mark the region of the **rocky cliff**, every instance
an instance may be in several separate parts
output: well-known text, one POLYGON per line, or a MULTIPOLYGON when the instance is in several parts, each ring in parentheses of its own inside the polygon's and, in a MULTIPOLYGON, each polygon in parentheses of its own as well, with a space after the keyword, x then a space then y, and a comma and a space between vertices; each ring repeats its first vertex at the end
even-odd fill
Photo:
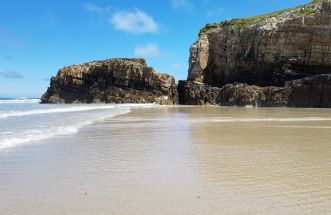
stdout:
POLYGON ((41 98, 42 103, 97 103, 101 102, 108 103, 146 103, 173 104, 177 103, 177 90, 174 77, 167 74, 163 74, 157 73, 153 68, 148 67, 144 59, 136 59, 117 58, 101 61, 95 61, 78 65, 68 66, 60 69, 56 76, 51 78, 50 86, 45 94, 41 98))
MULTIPOLYGON (((262 103, 262 105, 271 106, 287 105, 296 106, 331 106, 331 103, 316 104, 315 102, 300 102, 295 93, 301 84, 285 84, 288 82, 309 77, 314 80, 321 80, 310 76, 331 73, 331 0, 314 0, 309 4, 260 16, 228 20, 220 23, 208 24, 200 31, 198 41, 193 44, 190 50, 188 80, 193 87, 197 83, 204 83, 204 89, 211 87, 221 88, 229 84, 218 97, 223 97, 216 101, 225 104, 245 104, 248 102, 230 102, 225 98, 232 97, 225 92, 233 93, 235 89, 247 91, 250 85, 256 86, 252 92, 256 92, 258 88, 264 92, 271 92, 277 96, 277 92, 281 92, 278 97, 283 99, 272 102, 262 103), (229 86, 234 83, 242 83, 247 84, 242 86, 235 84, 234 88, 229 86), (295 91, 289 88, 295 86, 295 91), (283 97, 288 95, 287 100, 283 97)), ((180 82, 179 90, 186 89, 178 95, 187 95, 188 83, 180 82)), ((189 94, 190 99, 180 97, 180 101, 191 101, 191 103, 198 103, 193 101, 189 94)), ((331 93, 330 88, 326 86, 323 90, 323 94, 331 93)), ((297 83, 306 83, 304 80, 297 83)))

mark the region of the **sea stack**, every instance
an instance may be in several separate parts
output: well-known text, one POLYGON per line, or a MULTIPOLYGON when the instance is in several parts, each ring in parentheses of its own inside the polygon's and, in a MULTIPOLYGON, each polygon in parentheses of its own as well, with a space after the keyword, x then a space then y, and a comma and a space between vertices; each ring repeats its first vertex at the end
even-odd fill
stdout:
POLYGON ((95 61, 77 65, 67 66, 59 70, 56 76, 51 78, 50 86, 41 98, 42 103, 146 103, 173 104, 177 104, 177 90, 175 80, 173 76, 166 74, 157 73, 152 67, 147 66, 146 61, 143 59, 114 58, 101 61, 95 61))
POLYGON ((208 104, 235 105, 284 106, 309 107, 331 107, 331 81, 330 77, 331 69, 331 0, 315 0, 308 4, 289 9, 254 17, 234 19, 212 24, 208 24, 200 31, 198 40, 192 46, 190 50, 189 68, 187 81, 179 81, 179 100, 181 104, 208 104))

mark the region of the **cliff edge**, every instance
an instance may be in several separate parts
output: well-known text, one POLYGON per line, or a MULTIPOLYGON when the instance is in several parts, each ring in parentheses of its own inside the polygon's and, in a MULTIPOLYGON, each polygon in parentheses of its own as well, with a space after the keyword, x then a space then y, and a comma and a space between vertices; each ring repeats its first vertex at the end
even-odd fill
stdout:
MULTIPOLYGON (((259 88, 264 92, 272 92, 273 96, 280 97, 274 102, 261 103, 262 106, 270 106, 331 107, 331 101, 324 99, 319 102, 298 102, 296 96, 300 90, 304 93, 306 84, 302 84, 302 89, 291 81, 307 78, 311 80, 323 80, 323 83, 313 82, 312 89, 323 85, 322 95, 315 95, 322 98, 326 94, 331 94, 329 78, 313 77, 318 75, 331 73, 331 0, 314 0, 308 4, 267 14, 254 17, 234 19, 212 24, 208 24, 200 31, 198 40, 190 48, 189 68, 187 81, 179 81, 179 99, 181 104, 189 104, 214 103, 223 105, 232 104, 236 105, 249 104, 253 105, 258 104, 258 97, 250 102, 228 102, 233 98, 227 92, 235 93, 235 89, 246 89, 246 96, 252 96, 252 90, 247 90, 254 88, 255 93, 259 88), (214 91, 213 98, 203 92, 197 91, 197 85, 206 92, 214 91), (215 93, 215 87, 220 89, 220 93, 215 93), (245 83, 245 87, 239 85, 245 83), (293 86, 296 86, 294 94, 293 86)), ((263 93, 264 97, 268 98, 269 93, 263 93)), ((297 81, 301 83, 307 83, 307 81, 297 81)))

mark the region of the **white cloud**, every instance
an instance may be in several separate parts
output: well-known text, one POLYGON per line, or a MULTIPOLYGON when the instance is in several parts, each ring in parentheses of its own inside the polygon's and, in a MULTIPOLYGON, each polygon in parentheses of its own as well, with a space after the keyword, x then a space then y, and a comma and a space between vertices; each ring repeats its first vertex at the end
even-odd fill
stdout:
POLYGON ((103 8, 92 3, 89 3, 87 2, 83 4, 83 8, 87 11, 90 12, 99 13, 103 13, 104 11, 104 9, 103 8))
POLYGON ((143 57, 155 57, 160 55, 161 53, 161 51, 159 49, 157 44, 153 43, 149 43, 144 46, 139 46, 135 48, 134 52, 136 56, 143 57))
POLYGON ((154 19, 146 13, 142 11, 138 10, 134 11, 136 12, 119 11, 113 14, 113 15, 109 21, 114 25, 115 29, 128 32, 131 33, 154 33, 158 32, 158 26, 154 19))
POLYGON ((158 25, 152 17, 143 11, 137 9, 132 12, 128 11, 118 10, 116 8, 108 7, 101 7, 93 3, 85 2, 82 6, 87 12, 99 14, 113 25, 115 29, 126 32, 139 34, 142 33, 154 33, 158 32, 158 25))
POLYGON ((172 7, 175 9, 181 9, 190 10, 194 9, 195 5, 191 0, 171 0, 172 7))

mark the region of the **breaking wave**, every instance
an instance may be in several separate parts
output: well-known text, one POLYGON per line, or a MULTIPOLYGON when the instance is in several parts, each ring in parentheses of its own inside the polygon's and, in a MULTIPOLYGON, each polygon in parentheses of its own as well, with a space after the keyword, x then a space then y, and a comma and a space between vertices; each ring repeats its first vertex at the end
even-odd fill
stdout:
POLYGON ((33 115, 40 114, 62 113, 74 112, 78 112, 95 110, 110 109, 114 108, 114 106, 81 106, 79 107, 69 107, 63 108, 59 107, 48 109, 38 109, 22 111, 4 111, 0 112, 0 118, 16 117, 23 116, 33 115))
POLYGON ((0 99, 0 104, 29 104, 34 103, 36 104, 40 103, 40 99, 30 99, 23 97, 18 97, 20 98, 10 99, 0 99))

